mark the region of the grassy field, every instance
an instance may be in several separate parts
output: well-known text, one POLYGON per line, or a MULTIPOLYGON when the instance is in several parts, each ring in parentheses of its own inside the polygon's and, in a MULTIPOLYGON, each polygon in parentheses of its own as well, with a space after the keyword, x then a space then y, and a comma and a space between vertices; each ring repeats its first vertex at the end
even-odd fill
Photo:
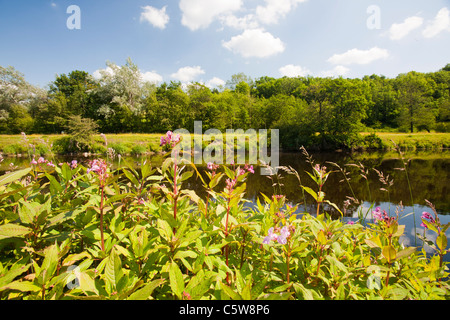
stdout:
MULTIPOLYGON (((94 137, 97 145, 104 149, 109 148, 114 149, 116 153, 127 154, 138 154, 153 153, 163 151, 159 145, 161 134, 106 134, 103 136, 99 134, 94 137)), ((386 149, 394 149, 394 143, 404 150, 438 150, 450 148, 450 133, 396 133, 378 132, 377 135, 381 138, 386 149)), ((6 155, 25 154, 29 153, 29 146, 32 145, 35 149, 33 153, 43 155, 52 153, 52 147, 55 140, 62 137, 62 135, 45 135, 37 134, 24 136, 20 135, 0 135, 0 152, 6 155)), ((370 133, 361 133, 365 135, 370 133)))
MULTIPOLYGON (((407 150, 424 149, 433 150, 437 149, 450 148, 450 133, 437 133, 433 132, 429 133, 428 132, 412 133, 403 133, 381 132, 376 132, 376 135, 382 139, 383 143, 388 149, 392 149, 394 146, 393 142, 398 145, 402 149, 407 150)), ((361 133, 364 135, 370 133, 361 133)))

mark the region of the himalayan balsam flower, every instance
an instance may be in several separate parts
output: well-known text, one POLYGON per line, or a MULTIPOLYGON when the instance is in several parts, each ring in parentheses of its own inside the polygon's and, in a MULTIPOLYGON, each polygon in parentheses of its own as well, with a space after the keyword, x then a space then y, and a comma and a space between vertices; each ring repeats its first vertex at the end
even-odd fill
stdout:
POLYGON ((42 157, 40 157, 37 162, 38 162, 38 164, 44 163, 45 161, 46 160, 42 157))
POLYGON ((72 169, 75 169, 77 166, 78 165, 77 160, 72 160, 71 165, 70 165, 72 169))
POLYGON ((31 164, 36 165, 37 163, 37 162, 33 157, 33 161, 32 159, 31 164))
POLYGON ((174 134, 170 131, 168 131, 165 136, 161 136, 160 141, 160 146, 171 145, 169 146, 173 147, 181 140, 181 136, 177 134, 174 134))
MULTIPOLYGON (((434 222, 435 224, 435 220, 430 213, 426 212, 423 212, 421 218, 425 220, 429 220, 429 222, 433 224, 434 222)), ((424 222, 422 222, 421 225, 422 227, 427 228, 428 228, 424 222)))
POLYGON ((270 244, 271 241, 276 241, 281 244, 285 244, 287 243, 287 239, 290 235, 290 233, 287 226, 284 226, 281 230, 279 235, 278 235, 274 233, 274 229, 272 226, 268 231, 268 235, 264 238, 263 243, 264 244, 270 244))
POLYGON ((217 170, 219 167, 219 165, 212 162, 208 162, 207 166, 208 170, 213 171, 217 170))
POLYGON ((87 173, 93 172, 97 173, 98 176, 101 181, 105 181, 108 176, 107 171, 107 165, 105 161, 101 159, 90 161, 89 166, 91 166, 87 169, 87 173))

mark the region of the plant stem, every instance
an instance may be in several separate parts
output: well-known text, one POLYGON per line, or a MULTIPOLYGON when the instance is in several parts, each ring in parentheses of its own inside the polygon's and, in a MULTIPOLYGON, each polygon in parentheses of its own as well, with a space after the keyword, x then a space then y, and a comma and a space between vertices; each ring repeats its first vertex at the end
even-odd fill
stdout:
POLYGON ((101 250, 104 251, 105 251, 104 241, 103 226, 103 211, 104 193, 104 187, 102 184, 100 187, 101 191, 100 210, 100 225, 101 243, 101 250))
MULTIPOLYGON (((227 209, 225 227, 225 239, 228 235, 228 220, 230 209, 230 204, 231 196, 229 196, 227 202, 227 209)), ((224 249, 224 251, 226 259, 226 264, 228 268, 229 265, 228 257, 229 255, 229 247, 227 243, 224 249)), ((227 283, 229 283, 229 275, 227 271, 226 278, 227 283)))
POLYGON ((174 209, 173 207, 174 214, 174 218, 176 221, 177 211, 177 176, 177 164, 175 161, 174 166, 174 186, 173 190, 174 196, 174 209))

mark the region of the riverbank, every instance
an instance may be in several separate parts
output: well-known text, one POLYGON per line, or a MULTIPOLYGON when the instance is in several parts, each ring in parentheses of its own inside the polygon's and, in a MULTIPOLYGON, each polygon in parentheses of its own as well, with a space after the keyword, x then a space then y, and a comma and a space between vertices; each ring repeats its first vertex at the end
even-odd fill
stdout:
MULTIPOLYGON (((103 154, 112 153, 124 155, 140 155, 160 153, 164 151, 160 144, 160 137, 164 134, 98 134, 93 137, 92 149, 88 152, 91 154, 103 154)), ((0 152, 5 156, 28 156, 30 155, 43 156, 54 154, 68 154, 68 152, 64 152, 64 146, 57 142, 64 137, 68 137, 68 135, 60 134, 45 135, 41 134, 25 135, 0 135, 0 152)), ((441 150, 450 148, 450 133, 421 132, 419 133, 406 133, 376 132, 376 136, 381 140, 369 149, 374 150, 393 150, 395 147, 394 143, 399 146, 401 150, 406 150, 410 151, 417 150, 441 150)), ((367 136, 374 133, 363 132, 362 137, 367 136)), ((354 148, 364 150, 368 147, 362 146, 354 148)), ((203 149, 207 144, 207 142, 203 142, 203 149)), ((239 144, 235 148, 240 148, 239 144)))

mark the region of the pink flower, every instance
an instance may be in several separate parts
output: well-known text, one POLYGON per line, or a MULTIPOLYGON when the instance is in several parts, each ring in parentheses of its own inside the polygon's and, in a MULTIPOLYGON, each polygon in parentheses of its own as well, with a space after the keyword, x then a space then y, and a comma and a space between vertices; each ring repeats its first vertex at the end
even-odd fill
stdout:
POLYGON ((253 165, 252 165, 247 169, 248 171, 249 172, 253 174, 255 173, 253 167, 253 165))
POLYGON ((33 157, 33 161, 32 159, 31 164, 36 165, 37 163, 35 159, 33 157))
POLYGON ((230 180, 232 179, 226 179, 226 187, 230 192, 233 189, 236 184, 236 179, 230 180))
POLYGON ((160 141, 160 146, 171 145, 169 146, 173 147, 181 140, 181 136, 177 134, 173 134, 171 131, 167 131, 166 135, 165 136, 161 136, 160 141))
POLYGON ((76 168, 78 164, 77 161, 78 160, 72 160, 71 164, 71 168, 74 169, 76 168))
POLYGON ((104 182, 108 176, 107 169, 107 165, 105 161, 101 159, 95 159, 97 160, 90 161, 89 166, 91 167, 87 169, 87 173, 93 172, 97 173, 98 177, 99 177, 100 181, 104 182))
MULTIPOLYGON (((427 212, 423 212, 421 218, 421 219, 428 220, 429 220, 430 223, 434 224, 435 222, 435 220, 430 213, 427 212)), ((421 225, 422 227, 427 228, 428 228, 424 222, 422 222, 421 225)))
POLYGON ((48 163, 47 161, 47 166, 54 167, 56 166, 51 162, 53 161, 49 161, 48 163))
POLYGON ((279 235, 275 234, 274 232, 274 228, 272 227, 268 230, 268 234, 264 239, 262 243, 265 244, 270 244, 271 241, 276 241, 281 244, 286 244, 287 242, 287 238, 291 235, 287 226, 284 226, 281 230, 279 235))
POLYGON ((276 241, 278 237, 277 235, 273 233, 274 229, 272 226, 268 231, 268 234, 264 239, 262 243, 265 244, 269 244, 271 240, 272 241, 276 241))
POLYGON ((348 221, 347 224, 352 225, 356 224, 355 223, 354 221, 348 221))
POLYGON ((211 162, 208 162, 207 167, 209 170, 214 171, 219 168, 219 165, 216 164, 211 162))
POLYGON ((45 159, 42 157, 41 156, 38 160, 39 165, 40 164, 45 162, 45 159))

